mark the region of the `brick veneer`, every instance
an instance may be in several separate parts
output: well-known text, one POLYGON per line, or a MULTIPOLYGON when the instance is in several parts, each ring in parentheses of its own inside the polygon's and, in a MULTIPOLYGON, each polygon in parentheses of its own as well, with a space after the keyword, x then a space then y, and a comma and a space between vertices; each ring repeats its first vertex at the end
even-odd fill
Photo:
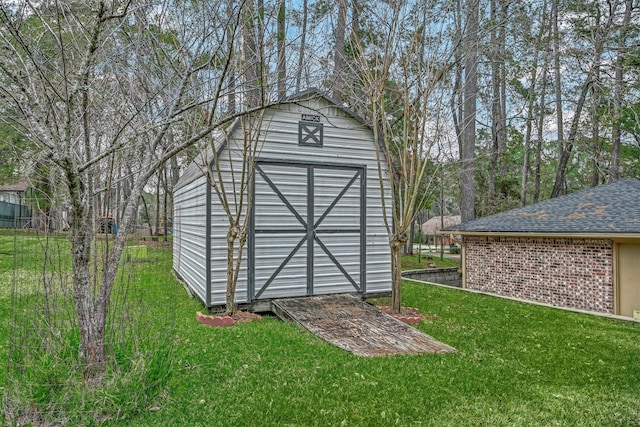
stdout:
POLYGON ((613 242, 608 240, 533 238, 486 237, 464 237, 466 287, 472 289, 560 306, 599 312, 614 313, 613 259, 613 242))

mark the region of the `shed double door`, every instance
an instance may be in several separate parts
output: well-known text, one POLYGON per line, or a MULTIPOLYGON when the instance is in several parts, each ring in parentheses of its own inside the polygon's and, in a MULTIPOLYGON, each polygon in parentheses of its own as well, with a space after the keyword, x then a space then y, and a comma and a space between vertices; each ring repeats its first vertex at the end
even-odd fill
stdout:
POLYGON ((256 165, 253 183, 253 206, 248 245, 249 300, 325 294, 343 292, 365 292, 365 218, 366 200, 365 171, 364 167, 307 163, 260 161, 256 165))

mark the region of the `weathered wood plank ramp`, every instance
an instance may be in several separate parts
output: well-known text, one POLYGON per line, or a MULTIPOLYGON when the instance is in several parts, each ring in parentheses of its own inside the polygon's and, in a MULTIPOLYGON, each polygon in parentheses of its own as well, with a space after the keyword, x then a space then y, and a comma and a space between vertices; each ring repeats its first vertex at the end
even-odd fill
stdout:
POLYGON ((282 319, 296 322, 326 341, 359 356, 378 356, 425 353, 455 353, 455 349, 436 340, 415 328, 405 324, 356 297, 348 294, 339 294, 311 297, 278 299, 272 301, 272 311, 282 319))

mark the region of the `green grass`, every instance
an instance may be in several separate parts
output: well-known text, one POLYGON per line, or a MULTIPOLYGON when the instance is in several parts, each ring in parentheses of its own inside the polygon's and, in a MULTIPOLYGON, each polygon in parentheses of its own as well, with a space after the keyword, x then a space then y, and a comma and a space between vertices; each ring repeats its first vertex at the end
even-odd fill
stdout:
MULTIPOLYGON (((165 356, 173 350, 172 332, 175 328, 175 302, 185 295, 171 274, 171 250, 130 246, 121 266, 111 299, 107 337, 111 349, 104 388, 97 390, 84 387, 82 367, 78 362, 79 337, 75 325, 71 295, 70 252, 67 236, 48 237, 35 233, 21 233, 16 237, 0 231, 0 251, 13 251, 14 241, 18 249, 15 257, 10 254, 0 262, 0 276, 3 280, 0 295, 0 361, 9 368, 0 370, 0 387, 5 399, 4 408, 36 416, 46 424, 75 425, 94 425, 95 420, 121 418, 130 413, 146 409, 162 390, 170 372, 172 358, 165 356), (46 284, 56 291, 44 299, 46 284), (27 411, 22 402, 32 402, 27 411), (11 344, 15 350, 8 351, 11 344), (41 270, 46 265, 46 274, 41 270)), ((96 257, 104 258, 109 247, 104 239, 99 239, 96 257)), ((103 265, 94 273, 99 276, 103 265)))
MULTIPOLYGON (((163 392, 148 406, 129 405, 126 410, 138 410, 132 417, 116 422, 105 420, 104 425, 147 426, 185 425, 192 426, 325 426, 332 425, 365 426, 640 426, 640 324, 563 311, 428 285, 406 282, 403 288, 403 305, 416 307, 434 317, 421 323, 418 328, 459 350, 455 355, 425 355, 373 358, 355 357, 320 340, 297 326, 268 316, 262 321, 225 328, 210 328, 196 323, 195 312, 204 309, 197 300, 189 297, 170 274, 170 249, 149 249, 148 260, 139 264, 157 272, 137 275, 137 280, 145 281, 154 300, 169 299, 171 309, 176 315, 175 328, 166 328, 166 322, 157 322, 171 338, 173 357, 163 392)), ((6 318, 10 312, 2 307, 0 336, 7 340, 6 318)), ((140 293, 140 306, 162 317, 162 310, 149 304, 140 293)), ((151 322, 146 333, 156 333, 151 322)))
POLYGON ((417 255, 405 255, 401 257, 402 271, 411 270, 416 270, 429 268, 433 265, 439 268, 459 267, 460 263, 457 259, 453 259, 445 257, 441 260, 439 255, 427 255, 423 254, 419 256, 417 255))

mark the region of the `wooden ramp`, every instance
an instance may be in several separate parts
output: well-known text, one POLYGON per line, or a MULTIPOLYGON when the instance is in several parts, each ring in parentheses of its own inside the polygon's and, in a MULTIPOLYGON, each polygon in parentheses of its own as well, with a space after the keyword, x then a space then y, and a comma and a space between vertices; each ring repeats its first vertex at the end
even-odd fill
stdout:
POLYGON ((455 353, 456 349, 438 341, 418 330, 380 311, 375 307, 354 296, 345 294, 310 297, 280 299, 271 301, 273 312, 284 320, 290 320, 298 323, 314 334, 330 343, 359 356, 379 356, 426 353, 455 353))

